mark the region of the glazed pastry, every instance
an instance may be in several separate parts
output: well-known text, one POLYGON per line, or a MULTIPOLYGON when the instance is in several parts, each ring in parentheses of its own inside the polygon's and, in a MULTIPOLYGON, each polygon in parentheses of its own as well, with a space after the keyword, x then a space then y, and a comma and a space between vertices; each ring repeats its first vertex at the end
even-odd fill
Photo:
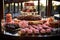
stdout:
POLYGON ((47 19, 47 22, 51 23, 49 22, 54 22, 54 18, 52 17, 51 17, 47 19))

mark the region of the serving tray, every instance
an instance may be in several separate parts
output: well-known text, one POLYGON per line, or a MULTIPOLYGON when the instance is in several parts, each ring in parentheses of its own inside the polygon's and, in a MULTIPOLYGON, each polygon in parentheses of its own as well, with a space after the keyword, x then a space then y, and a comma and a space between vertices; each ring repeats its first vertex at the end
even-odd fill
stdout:
POLYGON ((36 34, 29 35, 25 34, 27 35, 23 35, 21 36, 17 33, 14 34, 4 31, 4 35, 16 36, 25 37, 49 37, 56 36, 60 36, 60 28, 53 28, 51 33, 50 34, 40 35, 42 34, 38 34, 34 35, 36 34))

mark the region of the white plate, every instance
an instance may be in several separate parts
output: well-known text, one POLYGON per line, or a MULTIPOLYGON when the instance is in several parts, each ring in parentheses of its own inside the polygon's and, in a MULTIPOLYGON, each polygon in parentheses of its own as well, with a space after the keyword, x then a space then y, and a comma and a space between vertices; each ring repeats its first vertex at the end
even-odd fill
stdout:
POLYGON ((55 14, 54 16, 56 17, 60 17, 60 14, 55 14))
POLYGON ((14 34, 12 34, 8 32, 4 31, 5 36, 6 35, 15 36, 19 36, 19 34, 18 33, 14 34))

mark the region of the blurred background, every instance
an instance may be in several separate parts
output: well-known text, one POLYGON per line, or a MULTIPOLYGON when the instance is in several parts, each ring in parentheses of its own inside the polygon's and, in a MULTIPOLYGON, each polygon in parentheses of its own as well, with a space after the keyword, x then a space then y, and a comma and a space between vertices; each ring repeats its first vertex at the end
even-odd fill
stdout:
POLYGON ((56 0, 24 0, 26 1, 22 0, 4 0, 3 3, 3 7, 4 11, 3 9, 4 15, 5 18, 5 14, 8 12, 12 12, 10 13, 14 16, 13 17, 20 15, 22 10, 26 8, 30 8, 32 6, 28 7, 30 6, 26 6, 27 1, 29 3, 35 4, 33 6, 40 16, 41 15, 43 17, 48 15, 49 17, 49 15, 52 16, 55 14, 59 14, 60 12, 60 1, 56 0), (49 13, 50 11, 50 15, 49 13))

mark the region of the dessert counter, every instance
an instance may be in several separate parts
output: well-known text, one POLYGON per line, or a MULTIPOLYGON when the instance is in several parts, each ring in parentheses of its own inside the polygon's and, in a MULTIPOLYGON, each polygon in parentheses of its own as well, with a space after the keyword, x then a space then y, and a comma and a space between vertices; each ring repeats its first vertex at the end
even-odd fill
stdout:
POLYGON ((33 35, 35 34, 30 35, 32 34, 28 35, 27 34, 21 35, 17 33, 14 34, 4 31, 4 35, 7 35, 20 37, 51 37, 56 36, 60 36, 60 28, 54 28, 53 30, 54 32, 49 33, 51 34, 45 34, 43 35, 39 34, 33 35))
POLYGON ((58 20, 53 17, 43 18, 38 15, 30 15, 26 16, 28 15, 24 16, 18 16, 15 18, 13 20, 11 14, 7 14, 6 16, 6 20, 2 20, 2 24, 1 22, 2 28, 2 32, 6 35, 16 36, 27 37, 47 37, 56 36, 60 35, 60 20, 58 20))

